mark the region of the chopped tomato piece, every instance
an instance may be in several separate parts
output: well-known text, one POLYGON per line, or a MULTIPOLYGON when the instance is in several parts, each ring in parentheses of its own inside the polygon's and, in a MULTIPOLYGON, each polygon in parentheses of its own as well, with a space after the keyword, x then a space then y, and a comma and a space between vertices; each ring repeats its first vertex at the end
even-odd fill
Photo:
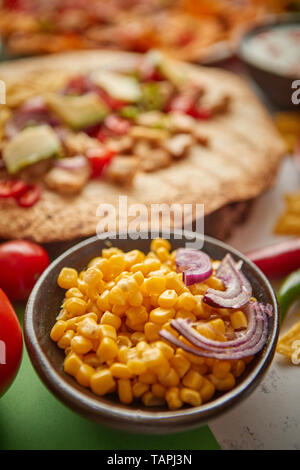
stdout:
POLYGON ((167 112, 178 111, 191 116, 197 119, 208 119, 212 117, 212 111, 208 109, 202 109, 198 107, 193 95, 182 94, 177 96, 168 104, 167 112))
POLYGON ((116 99, 112 97, 108 94, 101 88, 99 87, 95 87, 95 92, 97 92, 100 97, 106 104, 111 110, 115 110, 115 111, 121 108, 127 104, 126 102, 116 99))
POLYGON ((78 75, 74 77, 70 80, 66 86, 65 91, 66 94, 69 94, 82 95, 89 92, 93 90, 94 86, 89 80, 87 77, 78 75))
POLYGON ((5 180, 1 180, 0 183, 0 198, 4 198, 17 197, 23 193, 26 190, 27 186, 25 182, 19 179, 7 179, 5 180))
POLYGON ((90 149, 88 150, 86 155, 90 164, 92 173, 91 172, 91 177, 94 178, 100 177, 105 167, 109 164, 116 153, 114 150, 110 149, 107 148, 102 150, 103 149, 94 148, 96 149, 90 149))
POLYGON ((27 186, 24 192, 16 198, 18 204, 22 207, 27 208, 31 207, 37 203, 41 196, 41 190, 39 186, 34 184, 30 184, 32 185, 27 185, 27 186))
POLYGON ((124 119, 119 116, 115 115, 111 114, 113 115, 110 115, 106 118, 104 123, 107 129, 113 133, 116 134, 121 135, 126 134, 131 126, 130 122, 128 120, 124 119))

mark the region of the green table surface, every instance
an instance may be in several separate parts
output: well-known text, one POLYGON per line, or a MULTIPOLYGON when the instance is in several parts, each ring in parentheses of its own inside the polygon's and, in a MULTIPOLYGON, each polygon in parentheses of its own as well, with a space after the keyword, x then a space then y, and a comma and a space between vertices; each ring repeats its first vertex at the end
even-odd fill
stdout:
MULTIPOLYGON (((36 374, 31 364, 25 348, 19 372, 15 381, 4 397, 0 400, 0 449, 11 450, 44 449, 42 450, 65 449, 71 450, 75 449, 128 450, 140 449, 147 450, 195 450, 214 450, 219 449, 218 444, 207 426, 181 433, 165 435, 150 435, 132 434, 115 430, 98 425, 83 418, 58 401, 47 389, 36 374)), ((22 323, 24 308, 17 306, 16 310, 22 323)))

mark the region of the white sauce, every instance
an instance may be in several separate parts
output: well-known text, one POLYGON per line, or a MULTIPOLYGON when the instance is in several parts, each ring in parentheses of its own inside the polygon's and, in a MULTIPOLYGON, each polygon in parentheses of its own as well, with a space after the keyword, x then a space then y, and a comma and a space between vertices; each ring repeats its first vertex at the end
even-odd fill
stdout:
POLYGON ((298 25, 284 25, 276 26, 257 34, 249 39, 243 44, 242 51, 243 55, 249 62, 266 70, 277 73, 281 75, 286 75, 294 77, 300 77, 300 24, 298 25))

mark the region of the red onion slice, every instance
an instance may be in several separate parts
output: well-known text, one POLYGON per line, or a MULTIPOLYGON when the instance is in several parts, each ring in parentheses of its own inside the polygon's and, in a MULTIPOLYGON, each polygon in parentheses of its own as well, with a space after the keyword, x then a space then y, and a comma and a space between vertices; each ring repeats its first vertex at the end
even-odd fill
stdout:
POLYGON ((216 276, 223 281, 223 282, 227 290, 223 291, 217 290, 210 288, 206 291, 203 301, 208 305, 219 308, 240 308, 249 302, 252 292, 250 284, 241 272, 237 268, 230 254, 227 254, 216 272, 216 276))
POLYGON ((54 166, 64 169, 72 171, 77 170, 79 170, 83 168, 87 165, 87 160, 84 156, 80 155, 72 157, 59 159, 54 161, 54 166))
POLYGON ((177 272, 183 272, 183 279, 184 283, 188 286, 196 283, 204 281, 211 276, 213 270, 210 258, 207 254, 201 251, 190 249, 181 248, 176 251, 176 266, 177 272))

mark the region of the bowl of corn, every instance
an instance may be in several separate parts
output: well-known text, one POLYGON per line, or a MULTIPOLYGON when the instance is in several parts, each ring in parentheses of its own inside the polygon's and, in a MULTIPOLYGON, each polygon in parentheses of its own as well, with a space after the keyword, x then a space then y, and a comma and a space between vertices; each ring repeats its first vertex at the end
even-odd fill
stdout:
POLYGON ((259 269, 240 253, 226 244, 206 236, 202 250, 212 258, 213 272, 208 279, 188 287, 184 284, 181 273, 176 272, 175 251, 191 239, 191 233, 184 232, 180 239, 175 229, 169 236, 151 240, 150 234, 138 239, 122 236, 109 242, 108 234, 83 241, 59 256, 40 277, 28 301, 24 322, 25 341, 30 358, 39 376, 50 390, 64 403, 82 415, 99 423, 134 432, 157 433, 177 432, 207 423, 210 419, 248 395, 257 386, 274 355, 278 333, 278 311, 276 297, 268 281, 259 269), (269 319, 267 340, 262 350, 257 354, 240 359, 224 360, 197 356, 167 341, 160 335, 160 331, 174 332, 171 319, 185 319, 195 323, 200 334, 211 340, 224 342, 242 328, 247 328, 247 319, 241 310, 222 309, 222 314, 202 301, 207 288, 222 290, 222 282, 215 274, 218 263, 229 253, 236 262, 242 262, 242 271, 251 284, 254 298, 272 306, 274 315, 269 319))

